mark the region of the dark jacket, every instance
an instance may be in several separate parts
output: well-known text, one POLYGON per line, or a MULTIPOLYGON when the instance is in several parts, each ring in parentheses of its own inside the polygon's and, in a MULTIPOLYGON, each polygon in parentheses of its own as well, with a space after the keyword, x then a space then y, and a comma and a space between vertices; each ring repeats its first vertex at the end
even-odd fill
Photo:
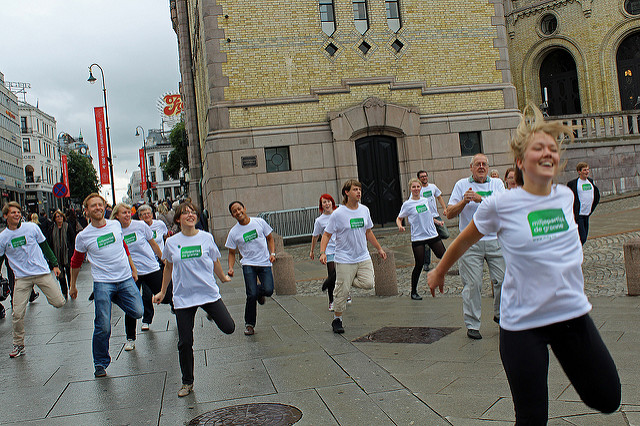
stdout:
MULTIPOLYGON (((573 208, 574 218, 577 222, 580 210, 580 199, 579 201, 577 186, 578 178, 568 181, 567 185, 571 190, 574 194, 574 201, 573 208)), ((590 215, 592 214, 600 200, 600 194, 599 190, 592 179, 588 177, 588 180, 592 185, 594 189, 594 197, 591 209, 590 215)))
MULTIPOLYGON (((67 239, 67 249, 68 257, 67 259, 69 263, 74 252, 75 246, 75 241, 76 233, 72 226, 68 222, 64 222, 68 224, 66 237, 67 239)), ((47 242, 51 249, 54 250, 53 237, 53 231, 57 230, 57 226, 54 221, 47 234, 45 234, 47 242)), ((60 264, 62 264, 61 260, 58 260, 60 264)))

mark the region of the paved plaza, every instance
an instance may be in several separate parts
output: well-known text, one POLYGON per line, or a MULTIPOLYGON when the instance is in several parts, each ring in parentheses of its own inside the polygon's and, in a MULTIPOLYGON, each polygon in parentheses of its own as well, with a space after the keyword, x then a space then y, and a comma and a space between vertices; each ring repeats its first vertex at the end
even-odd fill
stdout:
MULTIPOLYGON (((244 288, 241 273, 221 288, 222 297, 236 323, 236 332, 228 337, 206 320, 203 310, 197 313, 194 346, 196 362, 194 392, 183 399, 176 396, 181 384, 175 320, 166 305, 159 306, 150 331, 138 333, 135 351, 124 352, 125 337, 123 311, 113 307, 110 353, 113 359, 106 378, 94 379, 91 353, 94 307, 87 299, 91 291, 90 269, 86 263, 78 280, 79 298, 58 310, 48 305, 43 295, 27 309, 25 321, 27 354, 10 360, 11 328, 9 301, 4 302, 8 316, 0 324, 0 424, 87 425, 156 424, 177 426, 216 409, 252 403, 278 403, 297 408, 303 414, 296 425, 513 425, 514 417, 512 400, 498 351, 498 327, 490 320, 491 302, 486 285, 483 307, 482 341, 468 340, 464 328, 458 275, 446 276, 447 295, 415 301, 408 297, 411 256, 407 234, 399 235, 395 229, 375 229, 382 244, 395 252, 400 294, 396 297, 376 297, 370 292, 354 292, 354 301, 344 315, 345 334, 331 333, 331 314, 327 309, 327 299, 318 286, 326 271, 317 261, 308 260, 308 243, 285 247, 294 256, 299 295, 275 296, 259 309, 255 336, 243 336, 244 288), (385 327, 405 327, 408 335, 418 327, 455 328, 434 343, 384 343, 359 339, 385 327)), ((590 238, 585 246, 586 291, 593 306, 592 315, 618 367, 622 384, 622 407, 612 415, 597 414, 582 404, 552 354, 549 375, 549 425, 640 425, 640 298, 627 296, 622 244, 630 238, 640 238, 640 195, 602 202, 591 220, 590 238)), ((254 416, 262 424, 278 424, 276 413, 266 408, 254 416)), ((426 278, 423 273, 418 292, 426 293, 426 278)))

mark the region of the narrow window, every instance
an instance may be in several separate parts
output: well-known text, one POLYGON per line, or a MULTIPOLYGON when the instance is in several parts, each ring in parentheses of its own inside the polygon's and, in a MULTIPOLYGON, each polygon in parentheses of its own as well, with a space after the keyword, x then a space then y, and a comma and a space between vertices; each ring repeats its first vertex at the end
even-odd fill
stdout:
POLYGON ((330 36, 335 32, 335 17, 333 0, 319 0, 319 8, 321 24, 322 31, 327 35, 330 36))
POLYGON ((149 155, 148 158, 148 162, 150 167, 155 166, 154 160, 154 156, 153 155, 149 155))
POLYGON ((22 139, 23 143, 23 148, 24 152, 30 152, 30 139, 28 138, 24 138, 22 139))
POLYGON ((284 146, 282 147, 265 148, 266 170, 268 172, 274 172, 287 171, 291 170, 289 154, 289 147, 284 146))
POLYGON ((388 0, 385 1, 387 21, 389 27, 391 31, 396 32, 401 28, 400 12, 399 7, 399 0, 388 0))
POLYGON ((481 132, 477 131, 478 132, 463 132, 459 133, 460 147, 462 156, 469 156, 477 154, 482 152, 481 132))
POLYGON ((367 6, 366 0, 353 0, 354 23, 356 28, 361 34, 365 34, 369 27, 368 21, 367 6))

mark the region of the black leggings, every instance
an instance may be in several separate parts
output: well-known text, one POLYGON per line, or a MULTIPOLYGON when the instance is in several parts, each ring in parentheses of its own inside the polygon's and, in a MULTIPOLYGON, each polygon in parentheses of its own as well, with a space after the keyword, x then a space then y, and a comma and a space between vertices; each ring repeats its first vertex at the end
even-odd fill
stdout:
MULTIPOLYGON (((158 293, 161 291, 162 283, 162 271, 158 270, 151 273, 139 276, 136 282, 138 289, 142 288, 142 295, 144 311, 143 315, 142 322, 147 324, 151 324, 154 313, 154 309, 152 301, 153 295, 158 293)), ((136 340, 136 319, 125 314, 125 330, 128 340, 136 340)))
POLYGON ((327 262, 326 267, 327 265, 328 276, 325 280, 322 286, 323 289, 327 288, 328 294, 329 302, 332 303, 334 299, 333 293, 335 288, 336 276, 335 262, 327 262))
POLYGON ((615 364, 589 315, 585 315, 578 318, 533 329, 520 331, 508 331, 500 328, 500 353, 511 391, 516 415, 516 425, 546 425, 548 417, 548 394, 547 381, 549 361, 548 344, 552 350, 576 391, 585 404, 594 409, 606 413, 611 413, 619 407, 621 398, 621 386, 615 364))
POLYGON ((217 301, 200 306, 196 306, 187 308, 175 308, 175 312, 179 338, 178 343, 179 359, 182 375, 182 384, 192 384, 194 381, 194 370, 193 339, 194 319, 198 307, 202 308, 213 320, 221 331, 226 334, 232 334, 235 329, 235 324, 222 300, 218 299, 217 301))
POLYGON ((442 258, 446 250, 442 242, 441 238, 439 236, 426 240, 412 241, 412 246, 415 262, 414 268, 412 272, 411 283, 411 293, 413 294, 417 293, 417 284, 421 273, 423 269, 425 253, 425 246, 428 245, 429 247, 440 260, 442 258))

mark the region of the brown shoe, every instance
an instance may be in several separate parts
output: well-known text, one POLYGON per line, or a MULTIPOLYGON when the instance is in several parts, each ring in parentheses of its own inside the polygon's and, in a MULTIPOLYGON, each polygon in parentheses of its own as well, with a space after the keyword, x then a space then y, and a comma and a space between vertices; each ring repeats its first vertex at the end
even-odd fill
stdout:
POLYGON ((193 388, 193 384, 183 384, 181 388, 178 392, 178 396, 180 397, 184 397, 188 395, 192 392, 193 388))
POLYGON ((245 329, 244 334, 248 336, 253 335, 254 335, 254 327, 250 325, 247 325, 245 329))

